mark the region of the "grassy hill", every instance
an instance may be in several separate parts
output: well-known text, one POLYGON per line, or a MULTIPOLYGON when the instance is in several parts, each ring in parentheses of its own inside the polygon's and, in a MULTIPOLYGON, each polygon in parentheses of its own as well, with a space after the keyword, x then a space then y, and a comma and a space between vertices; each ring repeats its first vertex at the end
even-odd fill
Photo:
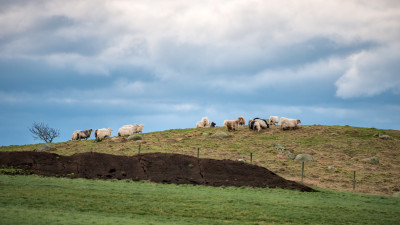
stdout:
MULTIPOLYGON (((249 131, 246 125, 235 132, 227 132, 229 137, 221 139, 212 137, 203 133, 213 134, 219 131, 227 131, 224 127, 193 129, 180 129, 142 134, 143 139, 139 141, 124 141, 120 138, 109 138, 100 142, 93 140, 55 143, 56 149, 52 152, 63 155, 70 155, 77 153, 93 151, 119 155, 133 155, 138 153, 139 145, 142 152, 153 152, 176 153, 196 156, 199 147, 201 158, 226 159, 236 160, 242 158, 250 163, 250 152, 253 156, 253 163, 265 167, 283 177, 290 180, 300 181, 301 163, 292 160, 275 148, 274 144, 280 144, 295 155, 305 153, 312 155, 316 161, 305 164, 305 176, 304 183, 308 185, 342 191, 352 191, 353 171, 356 171, 356 192, 363 193, 385 195, 391 195, 400 190, 400 131, 394 130, 381 130, 373 128, 363 128, 344 126, 327 126, 315 125, 311 126, 303 125, 298 130, 290 131, 281 131, 278 126, 258 132, 249 131), (364 158, 379 157, 379 163, 375 164, 363 161, 364 158), (392 136, 389 140, 379 138, 378 134, 392 136)), ((11 151, 34 150, 38 145, 0 147, 0 151, 11 151)))

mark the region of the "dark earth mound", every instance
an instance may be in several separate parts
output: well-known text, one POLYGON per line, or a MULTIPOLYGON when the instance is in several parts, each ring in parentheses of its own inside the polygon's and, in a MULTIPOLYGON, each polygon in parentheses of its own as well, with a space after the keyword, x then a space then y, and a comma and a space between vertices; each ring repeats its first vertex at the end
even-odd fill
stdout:
POLYGON ((7 168, 11 167, 21 169, 27 173, 48 176, 79 178, 115 179, 148 180, 161 183, 187 184, 217 186, 240 186, 263 187, 293 189, 309 192, 316 191, 308 187, 300 184, 293 181, 289 181, 262 167, 235 161, 228 160, 198 159, 195 157, 177 154, 153 153, 142 154, 133 156, 120 156, 91 152, 76 154, 69 156, 63 156, 52 153, 27 151, 25 152, 0 152, 0 167, 7 168))

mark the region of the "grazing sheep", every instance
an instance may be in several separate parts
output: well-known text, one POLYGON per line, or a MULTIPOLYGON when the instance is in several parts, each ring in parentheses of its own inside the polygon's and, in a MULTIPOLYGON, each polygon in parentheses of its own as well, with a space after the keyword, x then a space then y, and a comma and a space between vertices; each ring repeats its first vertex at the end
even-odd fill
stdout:
POLYGON ((267 120, 263 119, 260 119, 255 121, 258 122, 262 128, 262 129, 266 129, 269 128, 269 124, 267 120))
POLYGON ((212 122, 211 125, 211 127, 216 127, 216 123, 212 122))
POLYGON ((241 116, 239 118, 238 116, 239 124, 240 126, 245 125, 245 118, 241 116))
POLYGON ((104 128, 100 129, 96 129, 95 132, 95 137, 97 140, 101 140, 105 138, 106 137, 111 137, 112 128, 111 130, 111 128, 105 129, 107 128, 104 128))
POLYGON ((226 122, 226 126, 228 130, 229 131, 233 130, 237 130, 238 129, 239 121, 240 120, 227 120, 226 122))
POLYGON ((228 120, 224 120, 223 125, 224 127, 228 126, 226 125, 228 120))
POLYGON ((84 139, 86 140, 90 137, 93 130, 92 129, 88 129, 90 130, 78 131, 77 135, 77 139, 79 140, 84 139))
POLYGON ((269 120, 269 124, 272 125, 277 125, 275 124, 279 123, 279 117, 277 116, 270 116, 269 120))
POLYGON ((258 118, 253 118, 255 119, 250 119, 249 122, 249 129, 252 130, 257 130, 259 132, 260 130, 269 128, 269 124, 267 120, 258 118))
POLYGON ((282 130, 298 129, 296 128, 298 128, 298 124, 302 122, 298 119, 289 119, 285 118, 284 120, 281 120, 281 126, 282 130))
POLYGON ((262 129, 266 129, 269 128, 269 121, 266 119, 255 118, 252 120, 257 121, 258 121, 262 129))
POLYGON ((132 135, 137 132, 137 128, 140 127, 136 124, 134 125, 125 125, 120 128, 119 127, 118 136, 128 136, 132 135))
POLYGON ((142 124, 138 126, 136 130, 136 133, 142 133, 143 131, 144 124, 142 124))
POLYGON ((259 122, 260 121, 255 120, 251 120, 250 122, 249 120, 249 129, 252 130, 257 130, 259 132, 261 129, 262 131, 262 128, 259 122))

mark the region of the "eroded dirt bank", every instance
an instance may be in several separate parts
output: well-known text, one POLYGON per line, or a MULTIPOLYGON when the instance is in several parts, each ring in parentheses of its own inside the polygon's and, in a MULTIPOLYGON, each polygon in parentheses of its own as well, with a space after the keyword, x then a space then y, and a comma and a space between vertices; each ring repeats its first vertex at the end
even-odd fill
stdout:
POLYGON ((75 154, 71 156, 63 156, 52 153, 25 151, 27 152, 0 152, 0 167, 10 167, 22 169, 28 173, 49 176, 94 179, 130 179, 135 181, 144 180, 149 180, 153 182, 165 183, 219 186, 242 186, 280 188, 297 190, 311 192, 315 190, 301 184, 283 178, 263 167, 230 160, 198 159, 195 157, 177 154, 155 153, 149 153, 132 156, 119 156, 92 152, 86 153, 75 154))

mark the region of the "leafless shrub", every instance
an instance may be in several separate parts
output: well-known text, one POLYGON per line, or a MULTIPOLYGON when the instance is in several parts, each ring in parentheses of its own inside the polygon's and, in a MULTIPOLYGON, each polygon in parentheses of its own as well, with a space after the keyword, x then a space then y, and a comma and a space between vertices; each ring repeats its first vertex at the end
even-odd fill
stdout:
POLYGON ((39 139, 45 141, 46 143, 50 143, 54 140, 53 139, 60 136, 60 131, 49 127, 47 124, 34 122, 32 126, 29 129, 29 130, 32 134, 32 135, 35 140, 39 139))

